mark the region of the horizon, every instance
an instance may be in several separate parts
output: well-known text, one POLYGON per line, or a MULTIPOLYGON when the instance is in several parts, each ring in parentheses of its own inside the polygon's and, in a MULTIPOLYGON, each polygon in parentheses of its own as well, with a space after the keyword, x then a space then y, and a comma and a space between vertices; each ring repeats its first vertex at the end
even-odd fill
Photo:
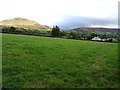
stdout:
POLYGON ((52 27, 53 25, 57 25, 62 29, 71 29, 77 27, 93 27, 112 28, 118 28, 118 1, 120 0, 105 0, 107 1, 101 0, 90 0, 92 1, 87 0, 81 1, 83 0, 69 0, 71 1, 65 0, 50 0, 52 1, 46 0, 29 0, 31 1, 25 0, 20 0, 18 1, 14 0, 10 1, 6 0, 2 0, 1 2, 2 4, 0 9, 1 13, 0 17, 0 21, 8 19, 18 18, 17 17, 28 19, 37 22, 42 25, 46 25, 52 27), (4 7, 4 4, 6 4, 6 7, 4 7), (29 5, 28 3, 29 1, 29 5), (62 4, 62 8, 61 6, 62 4))
MULTIPOLYGON (((109 26, 78 26, 78 27, 70 28, 70 29, 61 29, 61 30, 70 30, 70 29, 75 29, 75 28, 108 28, 108 29, 119 29, 119 27, 109 27, 109 26)), ((16 19, 16 18, 24 19, 32 21, 34 20, 28 19, 28 18, 20 18, 20 17, 11 18, 11 19, 16 19)), ((53 26, 44 25, 49 27, 52 28, 53 26, 56 26, 56 25, 53 25, 53 26)), ((35 21, 34 21, 35 22, 41 25, 43 25, 35 21)), ((5 20, 10 20, 10 19, 5 19, 5 20)), ((0 25, 5 25, 0 23, 0 25)), ((8 23, 7 25, 9 25, 8 23)), ((4 20, 1 20, 4 21, 4 20)), ((57 26, 59 26, 57 25, 57 26)), ((1 21, 0 22, 1 22, 1 21)))
MULTIPOLYGON (((61 29, 61 30, 71 30, 71 29, 75 29, 75 28, 108 28, 108 29, 119 29, 119 27, 115 27, 113 26, 113 27, 110 27, 110 26, 94 26, 94 25, 93 26, 77 26, 77 27, 74 27, 69 29, 61 29)), ((27 18, 15 17, 15 18, 11 18, 12 19, 20 18, 20 19, 26 19, 26 20, 29 20, 38 23, 38 24, 43 25, 44 25, 39 23, 39 22, 36 22, 36 21, 27 18)), ((52 27, 57 25, 49 26, 44 24, 45 26, 48 26, 48 27, 52 28, 52 27)), ((4 21, 4 20, 10 20, 10 18, 8 19, 1 20, 4 21)), ((0 23, 0 25, 5 25, 0 23)), ((61 28, 60 26, 59 28, 61 28)), ((1 21, 0 21, 1 22, 1 21)), ((8 25, 8 24, 7 24, 8 25)), ((58 26, 58 25, 57 26, 58 26)))

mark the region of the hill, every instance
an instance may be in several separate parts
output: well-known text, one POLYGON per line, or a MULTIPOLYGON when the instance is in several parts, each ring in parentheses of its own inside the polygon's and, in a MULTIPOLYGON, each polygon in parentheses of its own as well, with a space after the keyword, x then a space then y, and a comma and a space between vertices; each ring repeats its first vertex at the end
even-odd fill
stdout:
POLYGON ((0 24, 2 26, 10 26, 22 28, 29 29, 38 29, 39 30, 44 29, 51 30, 51 28, 50 27, 45 25, 41 25, 38 23, 34 21, 22 18, 12 18, 14 19, 9 19, 1 21, 0 24))
POLYGON ((119 29, 107 28, 101 28, 97 27, 99 28, 87 27, 82 27, 78 28, 75 28, 67 31, 73 31, 78 32, 83 31, 96 32, 118 32, 119 29))

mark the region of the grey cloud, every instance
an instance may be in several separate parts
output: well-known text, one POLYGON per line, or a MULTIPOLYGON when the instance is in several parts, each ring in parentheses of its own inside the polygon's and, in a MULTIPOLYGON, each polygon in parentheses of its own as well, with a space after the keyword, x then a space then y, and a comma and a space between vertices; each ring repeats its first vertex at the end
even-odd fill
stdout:
POLYGON ((72 16, 67 16, 66 18, 65 16, 62 22, 56 22, 55 24, 60 26, 61 29, 71 29, 77 27, 89 26, 94 25, 101 25, 99 26, 103 25, 101 26, 110 25, 117 25, 117 20, 118 22, 117 18, 112 18, 102 19, 96 18, 86 17, 72 16))

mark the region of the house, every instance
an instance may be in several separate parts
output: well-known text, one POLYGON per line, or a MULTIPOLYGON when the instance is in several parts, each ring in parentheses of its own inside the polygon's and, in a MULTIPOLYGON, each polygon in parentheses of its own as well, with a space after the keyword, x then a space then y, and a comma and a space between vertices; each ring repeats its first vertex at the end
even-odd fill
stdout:
POLYGON ((118 42, 118 40, 114 38, 112 38, 112 42, 118 42))
POLYGON ((114 38, 104 38, 102 39, 97 36, 97 37, 92 38, 93 41, 97 41, 110 42, 118 42, 118 39, 114 38))
POLYGON ((93 41, 101 41, 102 39, 97 36, 97 37, 92 38, 93 41))
POLYGON ((107 39, 102 39, 102 41, 107 41, 107 39))

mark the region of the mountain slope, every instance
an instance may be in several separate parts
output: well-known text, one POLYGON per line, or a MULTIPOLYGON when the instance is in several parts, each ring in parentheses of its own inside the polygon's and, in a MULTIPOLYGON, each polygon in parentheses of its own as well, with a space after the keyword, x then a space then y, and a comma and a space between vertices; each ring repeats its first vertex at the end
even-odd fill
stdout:
POLYGON ((75 28, 68 31, 73 31, 77 32, 84 31, 95 32, 99 31, 97 32, 118 32, 119 29, 107 28, 101 28, 97 27, 99 28, 95 27, 97 28, 89 27, 82 27, 78 28, 75 28))
POLYGON ((12 18, 14 19, 9 19, 1 21, 0 24, 0 25, 7 26, 12 26, 21 28, 34 29, 40 29, 38 30, 42 29, 46 29, 49 30, 50 28, 50 27, 45 25, 41 25, 38 23, 34 21, 22 18, 12 18))

